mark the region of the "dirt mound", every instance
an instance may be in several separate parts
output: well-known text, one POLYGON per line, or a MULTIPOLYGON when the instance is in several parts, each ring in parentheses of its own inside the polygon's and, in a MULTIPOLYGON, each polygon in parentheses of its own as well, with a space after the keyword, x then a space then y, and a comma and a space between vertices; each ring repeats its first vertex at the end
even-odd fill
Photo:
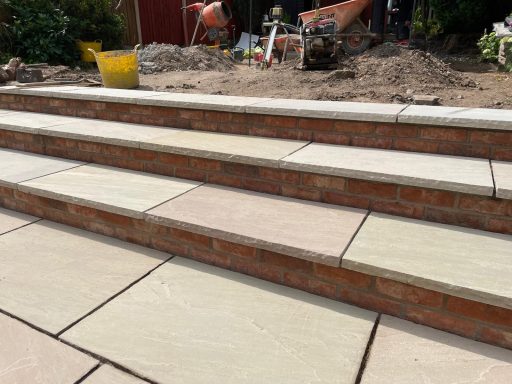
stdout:
POLYGON ((414 90, 433 91, 447 87, 457 88, 476 87, 476 82, 463 74, 452 70, 448 64, 426 52, 418 50, 411 50, 391 44, 383 44, 373 48, 358 56, 352 57, 343 56, 340 61, 340 69, 349 69, 356 72, 356 79, 363 84, 365 83, 369 86, 376 85, 399 86, 414 90))
POLYGON ((230 59, 223 54, 223 52, 217 49, 211 49, 203 45, 183 48, 176 45, 160 44, 155 43, 145 47, 144 49, 139 51, 138 57, 141 73, 148 74, 165 71, 187 71, 191 70, 206 71, 217 71, 221 72, 233 70, 234 66, 230 59))

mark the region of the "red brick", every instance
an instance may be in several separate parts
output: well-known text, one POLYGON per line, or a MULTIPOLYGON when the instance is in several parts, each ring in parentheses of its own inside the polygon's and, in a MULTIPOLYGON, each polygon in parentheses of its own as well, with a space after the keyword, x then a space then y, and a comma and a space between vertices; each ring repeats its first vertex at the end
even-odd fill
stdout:
POLYGON ((130 111, 131 106, 130 104, 116 103, 108 103, 107 105, 107 109, 110 111, 121 112, 126 113, 130 111))
POLYGON ((398 302, 393 300, 387 299, 368 293, 346 288, 342 288, 340 291, 340 300, 361 307, 374 311, 387 314, 394 316, 399 316, 401 309, 401 304, 398 302))
POLYGON ((497 160, 508 161, 512 161, 512 148, 507 149, 505 148, 496 148, 494 149, 493 150, 492 159, 497 160))
POLYGON ((213 175, 208 175, 208 180, 206 181, 213 184, 217 184, 232 187, 241 188, 242 184, 242 179, 239 177, 220 174, 211 174, 213 175))
POLYGON ((309 261, 300 259, 285 255, 264 250, 261 250, 261 262, 272 265, 274 267, 278 267, 290 270, 294 272, 309 273, 313 273, 313 263, 309 261))
POLYGON ((405 316, 408 320, 435 328, 454 333, 470 338, 474 338, 477 327, 476 322, 463 319, 443 313, 428 310, 416 307, 407 307, 405 316))
POLYGON ((153 173, 168 176, 174 176, 174 167, 167 165, 158 163, 154 163, 150 162, 148 163, 144 163, 144 171, 149 173, 153 173))
POLYGON ((217 171, 221 170, 221 162, 217 160, 208 159, 196 158, 190 158, 189 163, 191 167, 203 170, 212 170, 217 171))
POLYGON ((151 236, 151 247, 155 249, 175 255, 182 256, 188 256, 188 246, 182 243, 180 243, 166 239, 160 238, 155 236, 151 236))
POLYGON ((80 104, 84 106, 82 107, 85 109, 90 109, 99 111, 100 110, 105 110, 107 105, 105 102, 89 101, 86 102, 80 101, 80 104))
POLYGON ((93 218, 97 217, 97 210, 93 208, 86 207, 73 204, 68 204, 67 207, 67 211, 71 214, 77 215, 88 218, 93 218))
POLYGON ((97 117, 98 119, 115 121, 118 120, 118 113, 114 111, 98 111, 97 113, 97 117))
POLYGON ((332 192, 327 192, 327 191, 323 193, 323 201, 327 203, 333 204, 353 207, 365 209, 368 209, 370 205, 370 200, 367 198, 340 193, 332 192))
POLYGON ((386 149, 391 149, 394 141, 390 138, 384 137, 379 138, 377 137, 353 137, 351 140, 351 145, 361 147, 377 148, 386 149))
POLYGON ((483 229, 484 225, 485 218, 480 215, 471 215, 469 214, 450 211, 446 211, 439 209, 427 208, 425 212, 425 220, 448 224, 457 225, 468 227, 472 228, 483 229))
POLYGON ((505 146, 512 145, 512 133, 508 132, 479 131, 475 131, 471 133, 471 137, 470 141, 473 143, 477 143, 498 145, 505 146))
POLYGON ((264 116, 262 115, 255 115, 243 113, 232 113, 231 120, 236 123, 246 124, 253 123, 259 121, 259 122, 263 122, 264 116))
POLYGON ((508 349, 512 349, 512 331, 493 328, 487 327, 483 327, 480 332, 479 339, 481 341, 491 344, 503 347, 508 349))
POLYGON ((490 158, 490 147, 486 145, 465 144, 455 143, 440 143, 439 146, 438 153, 459 156, 473 157, 486 158, 490 158))
POLYGON ((334 130, 337 132, 347 133, 364 134, 370 134, 375 132, 375 123, 366 122, 344 121, 336 121, 334 124, 334 130))
POLYGON ((315 280, 309 280, 308 285, 308 291, 315 294, 332 299, 336 299, 336 286, 332 284, 327 283, 315 280))
POLYGON ((226 269, 230 267, 231 261, 230 257, 226 255, 216 253, 210 250, 204 250, 193 248, 191 248, 189 252, 189 257, 195 260, 197 260, 207 264, 214 265, 222 268, 226 268, 226 269))
POLYGON ((151 108, 151 114, 156 116, 167 117, 176 117, 178 114, 176 109, 172 108, 153 106, 151 108))
POLYGON ((204 118, 204 112, 201 110, 178 109, 178 116, 185 119, 192 120, 200 120, 204 118))
POLYGON ((102 153, 118 157, 130 158, 135 150, 136 149, 112 145, 103 145, 102 153))
POLYGON ((401 137, 416 137, 418 134, 418 129, 416 126, 408 125, 377 125, 375 133, 380 136, 401 137))
POLYGON ((131 226, 133 220, 129 217, 104 211, 98 210, 97 213, 97 217, 102 220, 108 222, 106 223, 122 226, 127 227, 131 226))
POLYGON ((142 124, 142 115, 138 115, 130 113, 119 113, 118 116, 119 121, 124 122, 135 124, 142 124))
POLYGON ((508 327, 512 327, 512 310, 494 306, 466 299, 450 296, 446 304, 446 309, 454 313, 462 315, 469 318, 481 320, 481 321, 508 327))
POLYGON ((322 194, 320 190, 308 188, 299 187, 291 185, 285 185, 287 184, 281 186, 281 194, 284 196, 301 199, 313 201, 321 201, 322 194))
POLYGON ((232 117, 231 113, 227 112, 209 111, 205 111, 205 120, 211 121, 224 122, 231 121, 231 117, 232 117))
POLYGON ((261 167, 259 169, 259 176, 262 178, 271 180, 276 181, 281 181, 294 184, 300 184, 300 176, 299 172, 276 169, 261 167))
POLYGON ((251 179, 244 179, 242 183, 243 188, 258 192, 264 193, 275 194, 279 194, 280 190, 280 185, 278 184, 257 180, 251 179))
POLYGON ((396 139, 393 148, 398 150, 418 152, 434 153, 438 153, 439 147, 439 142, 432 142, 416 139, 396 139))
POLYGON ((411 204, 406 204, 401 202, 385 201, 373 201, 371 204, 371 208, 373 211, 392 214, 393 215, 415 218, 419 219, 424 216, 424 207, 411 204))
POLYGON ((115 237, 123 241, 124 241, 145 246, 149 244, 149 237, 147 233, 146 233, 129 228, 125 228, 115 227, 115 237))
POLYGON ((256 127, 250 127, 249 132, 250 135, 252 136, 271 137, 275 138, 276 137, 280 137, 279 133, 281 130, 276 127, 270 127, 266 126, 264 127, 258 126, 256 127))
POLYGON ((315 263, 314 266, 314 271, 313 275, 318 278, 329 282, 334 284, 349 285, 354 287, 366 289, 370 287, 372 278, 368 275, 347 269, 341 268, 315 263))
POLYGON ((90 221, 84 221, 83 223, 83 227, 89 231, 96 233, 102 234, 106 236, 113 237, 115 233, 115 228, 112 226, 108 224, 98 222, 94 220, 90 221))
POLYGON ((188 157, 186 156, 173 154, 165 153, 159 153, 158 157, 158 161, 165 164, 169 164, 178 167, 187 167, 188 165, 188 157))
POLYGON ((390 297, 408 302, 409 303, 417 304, 437 308, 441 307, 443 300, 443 295, 442 293, 413 286, 390 280, 377 277, 376 280, 376 288, 377 292, 390 297))
POLYGON ((176 228, 171 228, 170 233, 171 237, 180 241, 183 241, 197 246, 208 247, 210 246, 210 237, 186 231, 176 228))
POLYGON ((459 200, 459 208, 465 210, 469 210, 481 213, 488 214, 504 215, 508 216, 512 216, 512 201, 509 200, 495 199, 488 197, 477 196, 467 195, 462 195, 459 200))
POLYGON ((307 277, 303 275, 297 274, 293 272, 285 272, 283 275, 283 283, 288 286, 305 291, 308 291, 309 285, 309 281, 307 277))
POLYGON ((512 234, 512 220, 493 219, 489 219, 487 225, 486 223, 485 229, 489 231, 508 234, 512 234))
POLYGON ((230 163, 225 162, 223 165, 224 171, 229 174, 240 176, 249 177, 258 177, 259 173, 258 167, 256 166, 240 164, 230 163))
POLYGON ((190 123, 190 128, 194 130, 207 131, 214 132, 221 131, 223 131, 219 129, 219 123, 215 121, 201 120, 191 120, 190 123))
POLYGON ((423 138, 436 140, 445 141, 466 142, 468 137, 468 132, 464 129, 445 128, 431 127, 420 128, 420 137, 423 138))
POLYGON ((164 117, 162 117, 151 115, 144 115, 140 117, 140 120, 141 124, 149 125, 162 126, 163 126, 165 121, 164 117))
POLYGON ((275 116, 274 116, 268 115, 270 116, 265 116, 263 119, 263 124, 267 126, 277 127, 282 128, 296 128, 298 123, 297 122, 297 118, 293 117, 275 116))
POLYGON ((397 186, 393 184, 380 183, 365 181, 350 179, 348 183, 348 191, 359 195, 374 196, 381 198, 388 199, 395 199, 397 196, 397 186))
POLYGON ((313 141, 323 143, 341 145, 349 145, 351 140, 350 136, 335 133, 315 132, 314 131, 313 137, 313 141))
POLYGON ((334 121, 330 119, 317 119, 303 118, 299 118, 299 129, 303 129, 317 131, 332 131, 334 128, 334 121))
POLYGON ((54 107, 66 107, 67 105, 67 100, 63 99, 49 99, 48 101, 48 105, 54 107))
POLYGON ((302 183, 303 185, 326 189, 332 189, 340 191, 345 191, 346 180, 341 177, 331 176, 327 176, 314 174, 304 173, 302 176, 302 183))
POLYGON ((282 283, 282 275, 281 270, 272 266, 253 262, 249 260, 245 259, 231 258, 231 269, 235 271, 257 277, 259 278, 277 283, 282 283))
POLYGON ((175 171, 175 176, 179 178, 183 178, 202 182, 206 182, 207 178, 207 176, 206 172, 185 168, 176 168, 175 171))
POLYGON ((244 258, 251 258, 255 259, 257 256, 257 252, 256 248, 239 244, 234 243, 214 238, 212 244, 213 249, 217 251, 224 252, 244 258))
POLYGON ((87 142, 82 141, 78 142, 78 148, 80 151, 93 152, 101 152, 103 148, 103 144, 99 143, 87 142))
POLYGON ((447 207, 452 207, 455 205, 456 195, 454 192, 441 191, 411 187, 400 187, 399 195, 401 199, 411 202, 447 207))
POLYGON ((152 113, 151 107, 149 106, 140 105, 130 104, 129 112, 134 114, 138 114, 149 115, 152 113))
POLYGON ((107 162, 104 164, 110 165, 116 167, 122 168, 139 171, 143 171, 144 169, 144 164, 142 161, 126 159, 124 158, 112 158, 107 162))

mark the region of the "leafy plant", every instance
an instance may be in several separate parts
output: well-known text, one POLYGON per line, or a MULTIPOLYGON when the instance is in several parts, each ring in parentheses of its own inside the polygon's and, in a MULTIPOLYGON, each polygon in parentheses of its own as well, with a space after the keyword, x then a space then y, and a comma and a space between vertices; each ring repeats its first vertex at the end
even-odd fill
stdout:
POLYGON ((415 33, 420 33, 425 34, 427 40, 433 38, 438 35, 442 32, 442 28, 439 22, 435 19, 431 19, 426 21, 421 8, 418 8, 415 13, 413 20, 413 29, 415 33))
POLYGON ((12 39, 12 53, 16 56, 21 56, 25 62, 46 62, 53 63, 70 62, 74 60, 74 37, 68 32, 69 19, 62 10, 58 8, 49 0, 29 0, 19 1, 3 0, 3 4, 9 8, 12 16, 10 22, 5 25, 6 32, 12 39))
POLYGON ((485 34, 478 40, 477 46, 479 47, 482 59, 492 62, 497 62, 498 59, 501 40, 497 37, 495 32, 491 32, 490 34, 485 34))

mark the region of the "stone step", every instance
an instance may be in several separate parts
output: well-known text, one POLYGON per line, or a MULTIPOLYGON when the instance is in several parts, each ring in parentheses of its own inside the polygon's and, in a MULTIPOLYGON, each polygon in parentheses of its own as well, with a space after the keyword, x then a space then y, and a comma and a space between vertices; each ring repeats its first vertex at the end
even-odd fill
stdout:
POLYGON ((507 171, 499 171, 509 163, 498 162, 493 176, 489 161, 484 159, 407 152, 314 143, 301 141, 195 131, 35 113, 19 112, 5 115, 0 123, 0 146, 148 172, 285 196, 348 206, 421 219, 470 227, 497 232, 512 233, 512 200, 507 193, 507 171), (503 187, 495 194, 495 184, 503 187))
MULTIPOLYGON (((3 383, 32 383, 141 384, 145 383, 170 384, 177 381, 190 384, 222 380, 243 383, 279 382, 291 384, 309 382, 336 383, 413 382, 417 376, 432 382, 450 382, 456 379, 503 384, 508 383, 512 368, 509 351, 366 310, 183 258, 172 256, 62 225, 43 220, 19 228, 0 236, 0 255, 2 266, 2 286, 12 286, 8 295, 0 289, 0 328, 2 332, 0 367, 3 383)), ((0 212, 0 219, 19 216, 14 212, 6 210, 0 212)))
MULTIPOLYGON (((402 317, 468 337, 511 348, 512 323, 511 292, 508 283, 512 277, 510 260, 512 256, 511 236, 496 234, 373 214, 365 221, 367 211, 258 193, 225 187, 202 185, 184 180, 95 165, 81 165, 64 171, 60 160, 55 160, 55 170, 45 169, 48 174, 0 187, 0 204, 22 212, 124 240, 247 274, 398 317, 402 317)), ((24 244, 22 250, 4 242, 17 237, 28 238, 24 227, 0 239, 1 258, 25 253, 18 258, 20 263, 32 254, 24 244)), ((63 329, 65 318, 33 312, 27 305, 27 316, 40 316, 55 333, 63 329)), ((56 229, 50 226, 33 224, 40 233, 32 236, 42 242, 52 237, 46 234, 56 229)), ((33 161, 20 161, 18 168, 22 173, 35 162, 31 153, 25 155, 33 161)), ((83 251, 95 254, 109 254, 109 249, 97 250, 92 243, 83 251)), ((10 289, 1 291, 7 306, 13 293, 10 289)), ((64 241, 46 246, 74 248, 72 240, 67 246, 64 241)), ((21 222, 8 225, 7 231, 31 218, 21 218, 21 222)), ((55 270, 48 264, 49 272, 40 276, 45 279, 55 270)), ((75 318, 87 308, 76 307, 75 318)))
POLYGON ((198 130, 320 142, 325 143, 408 151, 475 157, 507 161, 512 161, 512 118, 509 111, 488 109, 443 107, 413 106, 386 104, 260 98, 175 93, 97 88, 67 87, 30 88, 2 87, 0 91, 0 108, 68 115, 198 130))

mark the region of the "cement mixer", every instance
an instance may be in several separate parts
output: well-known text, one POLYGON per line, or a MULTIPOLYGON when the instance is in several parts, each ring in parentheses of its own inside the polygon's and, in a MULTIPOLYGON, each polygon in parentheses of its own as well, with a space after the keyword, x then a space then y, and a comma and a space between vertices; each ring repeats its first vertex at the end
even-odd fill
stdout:
POLYGON ((208 5, 206 5, 206 0, 202 3, 195 3, 187 6, 186 9, 197 13, 197 22, 190 46, 194 44, 198 29, 201 24, 205 27, 206 33, 199 40, 203 40, 207 35, 210 41, 214 41, 218 39, 221 33, 221 30, 228 24, 232 17, 232 13, 228 4, 223 1, 215 1, 208 5))

